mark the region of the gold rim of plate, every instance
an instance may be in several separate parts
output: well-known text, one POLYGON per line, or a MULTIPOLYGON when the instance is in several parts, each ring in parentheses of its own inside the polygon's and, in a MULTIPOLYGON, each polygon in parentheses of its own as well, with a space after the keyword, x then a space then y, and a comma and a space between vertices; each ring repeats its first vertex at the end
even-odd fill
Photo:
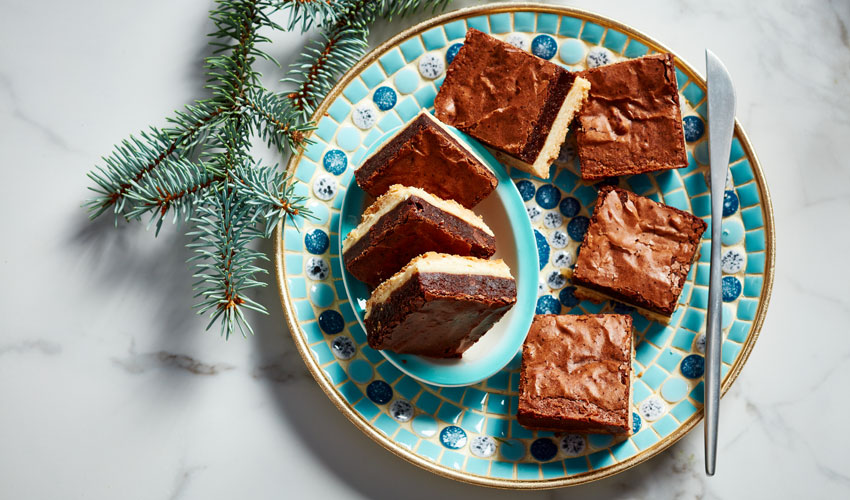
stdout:
MULTIPOLYGON (((283 256, 282 223, 277 226, 274 237, 274 259, 280 299, 291 335, 301 356, 317 383, 338 409, 357 427, 373 440, 396 455, 422 468, 444 477, 468 483, 498 488, 534 490, 554 488, 582 484, 608 477, 629 469, 653 457, 671 446, 694 428, 703 418, 702 412, 696 412, 675 431, 650 447, 627 459, 612 466, 562 478, 535 480, 505 479, 481 476, 440 465, 424 458, 394 442, 367 422, 348 404, 323 375, 319 365, 310 353, 303 336, 298 334, 299 327, 289 294, 283 256)), ((316 121, 323 116, 329 105, 341 92, 353 78, 385 52, 408 38, 419 34, 430 28, 474 15, 486 15, 509 12, 528 11, 572 16, 618 30, 657 51, 674 53, 681 70, 705 91, 707 82, 689 64, 667 47, 635 28, 594 13, 574 8, 533 3, 505 3, 461 9, 444 14, 418 24, 394 36, 371 51, 345 74, 331 90, 313 115, 312 120, 316 121)), ((763 285, 756 316, 749 336, 723 384, 721 395, 725 394, 739 375, 759 336, 767 310, 774 280, 774 255, 775 243, 773 206, 761 165, 749 139, 736 117, 735 131, 750 162, 761 194, 765 221, 766 241, 766 265, 763 285)), ((303 154, 303 150, 290 158, 286 168, 287 173, 294 169, 303 154)))

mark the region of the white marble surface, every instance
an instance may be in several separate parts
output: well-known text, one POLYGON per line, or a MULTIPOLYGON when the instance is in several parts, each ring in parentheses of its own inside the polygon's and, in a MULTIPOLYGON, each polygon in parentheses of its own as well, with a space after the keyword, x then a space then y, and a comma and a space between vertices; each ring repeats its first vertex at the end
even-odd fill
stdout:
MULTIPOLYGON (((205 498, 505 498, 516 494, 455 483, 407 464, 368 439, 337 412, 306 371, 284 327, 273 284, 263 294, 273 314, 256 321, 257 336, 226 341, 204 331, 204 320, 193 315, 184 237, 167 228, 157 241, 138 224, 113 229, 109 220, 89 223, 79 204, 87 197, 85 172, 118 141, 200 95, 210 1, 36 2, 1 0, 0 9, 0 202, 4 216, 0 261, 0 498, 176 499, 205 498)), ((718 476, 707 480, 702 473, 702 427, 656 458, 616 477, 573 489, 523 494, 535 498, 742 498, 850 498, 850 438, 846 435, 850 373, 850 273, 845 254, 850 245, 850 162, 845 154, 850 133, 850 4, 846 0, 759 2, 671 0, 600 2, 586 0, 569 3, 611 16, 654 36, 700 67, 705 46, 724 59, 738 86, 739 115, 763 162, 775 204, 778 245, 774 293, 762 335, 744 371, 723 402, 718 476)), ((286 64, 302 41, 296 35, 279 35, 270 51, 286 64)), ((424 16, 376 28, 372 41, 378 43, 424 16)), ((282 74, 269 66, 266 80, 274 83, 282 74)))

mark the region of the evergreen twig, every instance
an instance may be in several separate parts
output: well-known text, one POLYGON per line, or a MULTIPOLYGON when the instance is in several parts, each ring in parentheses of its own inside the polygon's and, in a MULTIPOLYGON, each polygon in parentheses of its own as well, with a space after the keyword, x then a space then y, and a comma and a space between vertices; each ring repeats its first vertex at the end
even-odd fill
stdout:
POLYGON ((354 64, 365 54, 368 44, 369 25, 374 21, 379 2, 372 0, 350 0, 341 2, 338 13, 331 25, 324 27, 318 38, 310 41, 296 62, 290 66, 290 76, 280 81, 295 85, 295 90, 289 94, 293 106, 300 114, 301 119, 306 120, 313 114, 318 104, 337 81, 338 76, 354 64))
POLYGON ((300 28, 302 33, 308 30, 315 25, 319 25, 333 20, 337 13, 334 7, 334 2, 339 0, 279 0, 277 3, 280 8, 288 11, 289 15, 288 30, 292 30, 300 24, 300 28))
POLYGON ((234 188, 239 196, 244 199, 246 204, 255 210, 255 216, 260 217, 265 223, 265 236, 269 237, 278 223, 287 217, 294 217, 299 216, 313 218, 312 212, 303 205, 308 198, 294 194, 295 185, 292 176, 286 176, 276 166, 271 167, 258 164, 254 165, 244 164, 236 170, 234 177, 234 188))
POLYGON ((231 189, 224 189, 208 197, 208 202, 199 207, 197 216, 192 219, 196 228, 187 234, 194 239, 188 246, 196 253, 189 262, 195 262, 196 272, 193 276, 198 280, 194 287, 200 300, 198 314, 209 312, 211 317, 207 329, 220 319, 222 335, 227 339, 237 328, 242 335, 254 332, 245 317, 245 308, 266 314, 265 307, 248 297, 246 291, 258 287, 265 287, 265 283, 256 279, 256 275, 268 272, 255 264, 259 260, 268 260, 264 254, 251 248, 250 244, 262 236, 253 223, 252 209, 231 189))
POLYGON ((217 180, 214 172, 210 170, 202 163, 195 163, 180 159, 168 159, 168 167, 154 171, 142 182, 132 181, 133 189, 126 196, 136 202, 134 206, 126 215, 131 219, 137 219, 147 213, 151 214, 151 224, 156 222, 156 234, 160 231, 162 223, 168 213, 172 212, 174 221, 188 220, 198 203, 217 180))
POLYGON ((209 36, 213 54, 205 59, 206 85, 211 97, 185 106, 173 114, 164 128, 153 127, 123 141, 88 174, 95 195, 84 204, 93 219, 111 210, 117 219, 139 220, 146 216, 158 235, 164 220, 190 221, 195 284, 199 313, 210 315, 209 329, 217 320, 226 339, 237 330, 244 335, 253 331, 246 318, 246 310, 266 313, 266 309, 248 296, 252 289, 266 285, 257 277, 267 271, 258 264, 268 258, 251 247, 259 237, 267 237, 284 218, 311 217, 304 196, 296 195, 295 181, 275 167, 254 161, 250 154, 252 137, 258 137, 287 156, 310 142, 305 134, 316 127, 308 119, 339 76, 365 54, 370 25, 379 17, 404 16, 419 8, 443 9, 449 0, 219 0, 209 14, 216 29, 209 36), (295 85, 295 91, 285 94, 272 93, 263 87, 260 74, 254 67, 258 59, 277 61, 258 47, 271 41, 265 33, 298 27, 303 31, 318 26, 320 37, 308 43, 284 81, 295 85), (271 18, 282 10, 287 18, 283 27, 271 18))

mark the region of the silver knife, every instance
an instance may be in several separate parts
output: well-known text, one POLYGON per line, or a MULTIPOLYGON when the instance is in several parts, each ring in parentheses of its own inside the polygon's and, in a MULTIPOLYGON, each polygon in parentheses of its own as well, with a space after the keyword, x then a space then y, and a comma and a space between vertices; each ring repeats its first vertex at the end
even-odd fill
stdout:
POLYGON ((708 314, 707 318, 704 399, 705 425, 705 469, 708 476, 714 476, 716 461, 721 381, 720 376, 722 335, 721 328, 722 295, 721 284, 721 226, 724 197, 734 123, 736 96, 730 75, 724 65, 710 50, 706 50, 706 63, 708 106, 708 133, 710 164, 711 204, 711 252, 708 314))

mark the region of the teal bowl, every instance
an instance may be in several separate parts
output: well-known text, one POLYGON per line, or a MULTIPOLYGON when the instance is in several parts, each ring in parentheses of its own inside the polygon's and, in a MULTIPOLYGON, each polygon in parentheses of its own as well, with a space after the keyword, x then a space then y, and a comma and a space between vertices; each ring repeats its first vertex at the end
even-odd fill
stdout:
MULTIPOLYGON (((519 192, 503 166, 482 146, 462 133, 452 128, 456 136, 474 150, 500 181, 495 191, 474 208, 494 232, 496 239, 496 251, 494 258, 502 258, 510 268, 517 284, 517 303, 484 336, 458 359, 440 359, 408 354, 400 354, 389 351, 380 351, 397 369, 422 382, 437 386, 466 386, 485 380, 505 367, 519 352, 529 329, 536 307, 538 281, 538 254, 532 227, 519 192)), ((352 182, 342 203, 339 232, 339 255, 342 255, 342 240, 359 224, 363 210, 374 200, 352 182)), ((351 305, 361 326, 366 330, 363 318, 365 304, 370 295, 370 287, 355 278, 342 265, 344 285, 351 305)), ((389 131, 373 143, 362 158, 366 157, 398 131, 389 131)))

